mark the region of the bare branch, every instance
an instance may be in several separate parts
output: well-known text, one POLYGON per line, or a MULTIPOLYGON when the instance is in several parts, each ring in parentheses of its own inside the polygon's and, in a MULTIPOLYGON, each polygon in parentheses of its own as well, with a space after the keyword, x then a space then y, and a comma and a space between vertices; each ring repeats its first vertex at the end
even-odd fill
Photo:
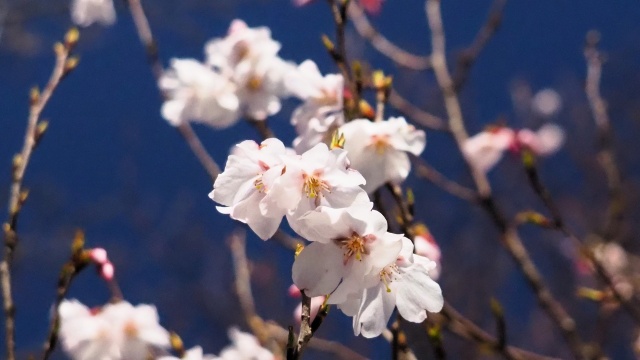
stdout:
POLYGON ((5 317, 5 328, 7 359, 15 360, 15 307, 13 301, 11 282, 11 266, 13 259, 13 255, 18 243, 17 228, 18 218, 23 205, 27 198, 28 191, 23 188, 23 179, 33 151, 43 137, 48 125, 47 121, 40 121, 41 114, 56 89, 64 77, 76 67, 78 62, 77 58, 71 57, 71 52, 78 40, 79 35, 77 29, 72 29, 66 35, 64 44, 58 43, 54 46, 56 61, 48 83, 40 94, 37 88, 32 90, 30 109, 22 151, 13 157, 12 180, 8 204, 8 221, 3 225, 4 237, 4 256, 0 266, 0 279, 2 288, 5 317))
POLYGON ((390 41, 375 29, 360 6, 355 1, 351 1, 348 10, 349 17, 353 22, 355 28, 362 37, 370 42, 372 46, 382 54, 386 56, 400 66, 414 70, 428 70, 431 66, 430 57, 411 54, 407 51, 402 49, 390 41))
POLYGON ((397 91, 392 89, 389 95, 388 103, 391 105, 412 121, 426 128, 434 130, 447 131, 448 127, 444 120, 417 107, 400 95, 397 91))

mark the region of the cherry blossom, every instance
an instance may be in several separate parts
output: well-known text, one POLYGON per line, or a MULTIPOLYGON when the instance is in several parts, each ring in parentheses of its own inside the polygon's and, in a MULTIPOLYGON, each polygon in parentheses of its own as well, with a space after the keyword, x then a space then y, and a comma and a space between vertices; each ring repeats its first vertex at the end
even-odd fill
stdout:
POLYGON ((203 349, 199 346, 195 346, 185 352, 184 356, 180 358, 172 356, 163 356, 156 359, 158 360, 215 360, 219 358, 213 355, 203 355, 203 349))
POLYGON ((265 240, 274 234, 287 210, 275 207, 268 208, 262 204, 265 200, 266 195, 271 191, 276 178, 280 177, 284 170, 284 158, 288 153, 283 143, 279 139, 271 138, 259 144, 253 141, 248 140, 236 145, 233 152, 228 159, 224 170, 215 181, 213 191, 208 195, 211 199, 222 205, 216 208, 223 214, 229 214, 232 218, 245 223, 261 238, 265 240))
POLYGON ((291 94, 305 101, 292 113, 291 124, 295 126, 298 136, 293 143, 295 150, 299 153, 306 151, 320 142, 327 142, 334 130, 344 123, 343 106, 343 93, 344 81, 342 75, 336 74, 329 74, 323 77, 315 63, 310 60, 306 60, 298 66, 297 70, 289 74, 284 81, 291 94))
POLYGON ((443 298, 441 288, 428 274, 437 265, 432 261, 422 256, 413 254, 413 245, 409 239, 402 237, 402 249, 395 262, 385 267, 380 271, 377 285, 365 289, 360 300, 350 298, 348 302, 340 306, 346 313, 352 314, 355 307, 353 302, 358 303, 356 312, 353 316, 354 333, 369 338, 378 336, 385 329, 395 307, 405 320, 419 324, 427 318, 427 312, 439 312, 443 306, 443 298))
POLYGON ((425 133, 408 124, 404 118, 398 117, 379 122, 374 122, 364 119, 353 120, 340 127, 339 131, 344 134, 345 140, 344 149, 348 151, 352 167, 360 172, 366 178, 366 184, 362 187, 370 194, 386 182, 401 182, 408 176, 411 166, 407 152, 418 155, 423 151, 426 144, 425 133))
POLYGON ((236 94, 236 86, 226 78, 205 65, 194 59, 172 59, 170 68, 164 72, 158 83, 159 87, 165 94, 167 98, 162 107, 162 115, 172 126, 177 126, 186 121, 195 121, 205 123, 214 127, 221 128, 229 126, 238 120, 239 100, 236 94))
POLYGON ((230 328, 228 334, 230 339, 232 340, 232 344, 223 349, 219 355, 219 359, 224 360, 274 360, 275 358, 273 354, 268 350, 262 347, 253 335, 241 331, 236 328, 230 328))
POLYGON ((323 206, 316 211, 307 212, 300 220, 304 226, 301 235, 312 241, 296 258, 292 270, 294 283, 310 297, 331 294, 327 302, 336 304, 345 301, 350 293, 359 293, 368 286, 374 285, 379 271, 396 258, 402 246, 400 239, 404 236, 387 232, 387 222, 383 215, 376 211, 371 211, 371 203, 367 206, 354 206, 344 209, 335 209, 323 206))
POLYGON ((114 23, 116 19, 116 14, 113 2, 113 0, 73 0, 71 6, 71 16, 74 23, 80 26, 87 27, 94 23, 99 23, 103 25, 110 25, 114 23))
POLYGON ((436 281, 439 278, 441 270, 441 252, 439 246, 430 232, 424 225, 419 225, 414 229, 415 235, 414 240, 415 254, 425 257, 434 262, 437 265, 429 271, 429 276, 436 281))
POLYGON ((536 94, 535 94, 531 102, 531 106, 534 112, 541 116, 546 118, 551 117, 555 115, 561 110, 562 106, 562 99, 558 92, 553 89, 549 88, 538 91, 536 94))
POLYGON ((169 333, 158 324, 158 317, 155 307, 148 305, 139 305, 135 307, 128 303, 123 301, 113 304, 108 304, 97 310, 91 310, 76 300, 65 300, 59 306, 60 324, 59 336, 64 349, 74 360, 96 360, 143 359, 147 357, 151 348, 169 348, 169 333))
MULTIPOLYGON (((371 14, 379 14, 381 10, 383 0, 359 0, 360 5, 364 8, 364 10, 371 14)), ((299 6, 303 6, 315 0, 293 0, 294 5, 299 6)))
POLYGON ((558 126, 554 124, 545 124, 537 132, 527 129, 523 129, 518 131, 505 127, 494 127, 468 138, 462 146, 462 152, 470 163, 483 172, 487 172, 499 162, 504 152, 508 149, 517 153, 525 149, 538 156, 547 156, 552 154, 558 150, 562 145, 564 141, 564 131, 558 126))
POLYGON ((217 38, 210 41, 204 48, 207 55, 207 63, 237 85, 237 93, 243 114, 254 120, 263 120, 268 116, 275 114, 281 109, 280 98, 288 95, 284 83, 285 74, 295 69, 294 65, 279 58, 277 54, 280 48, 280 44, 272 39, 270 31, 267 27, 250 28, 242 20, 234 20, 230 26, 228 34, 225 38, 217 38))

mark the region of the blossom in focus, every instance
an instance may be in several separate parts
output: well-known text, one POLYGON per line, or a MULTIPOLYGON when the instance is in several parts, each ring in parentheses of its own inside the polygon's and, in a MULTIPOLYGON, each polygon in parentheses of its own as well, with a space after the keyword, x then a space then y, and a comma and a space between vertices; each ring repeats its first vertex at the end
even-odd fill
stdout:
POLYGON ((295 69, 294 65, 281 59, 277 54, 280 48, 280 44, 272 39, 270 31, 267 27, 249 28, 245 22, 236 19, 231 24, 226 37, 213 39, 205 47, 207 58, 207 64, 211 66, 223 76, 229 79, 236 85, 242 113, 253 120, 263 120, 279 111, 281 107, 280 98, 288 95, 284 82, 285 74, 295 69))
POLYGON ((327 303, 337 304, 346 300, 349 294, 361 293, 363 289, 376 283, 379 272, 396 258, 401 248, 403 235, 387 232, 387 222, 383 215, 371 209, 372 203, 367 206, 354 206, 344 209, 335 209, 323 206, 316 211, 310 211, 300 219, 303 225, 301 235, 311 241, 296 258, 293 265, 292 276, 295 285, 311 297, 331 294, 327 303))
POLYGON ((96 22, 105 25, 110 25, 114 23, 116 19, 116 14, 113 2, 113 0, 73 0, 71 6, 71 17, 74 23, 80 26, 87 27, 96 22))
POLYGON ((424 132, 416 129, 407 123, 403 117, 398 117, 375 123, 365 119, 356 119, 341 126, 339 130, 345 137, 344 149, 348 152, 352 167, 360 172, 366 180, 366 184, 362 187, 370 194, 386 182, 401 182, 408 176, 411 166, 407 152, 417 155, 421 154, 426 144, 426 137, 424 132))
POLYGON ((156 359, 158 360, 216 360, 219 358, 212 355, 204 355, 203 350, 200 346, 196 346, 188 350, 187 350, 182 358, 171 356, 163 356, 156 359))
POLYGON ((353 323, 354 333, 369 338, 378 336, 387 328, 387 324, 396 306, 399 314, 409 322, 420 323, 427 318, 427 312, 439 312, 443 306, 443 298, 440 286, 428 274, 437 265, 432 261, 419 255, 413 254, 413 245, 409 239, 402 237, 402 249, 396 260, 380 271, 377 284, 364 290, 360 299, 350 298, 350 303, 340 304, 341 309, 346 313, 353 316, 353 323))
POLYGON ((172 126, 178 126, 184 122, 189 121, 201 122, 219 128, 230 126, 238 119, 239 100, 236 94, 236 86, 226 78, 205 65, 194 59, 172 59, 170 68, 164 72, 158 84, 167 98, 162 106, 162 115, 172 126))
POLYGON ((262 347, 255 336, 241 331, 236 328, 232 328, 227 332, 232 342, 232 344, 224 348, 219 355, 219 360, 274 360, 275 358, 273 354, 268 350, 262 347))
POLYGON ((534 131, 527 129, 523 129, 518 131, 505 127, 497 127, 486 130, 468 138, 462 145, 462 151, 466 159, 475 167, 481 171, 486 173, 498 163, 502 157, 504 152, 508 149, 514 152, 520 152, 523 148, 538 156, 547 156, 552 154, 558 150, 562 145, 564 141, 564 131, 558 126, 554 124, 545 124, 538 131, 534 131))
POLYGON ((213 191, 208 195, 211 199, 222 205, 217 207, 218 211, 225 214, 229 214, 232 218, 247 224, 259 237, 265 240, 272 236, 277 229, 286 211, 279 208, 267 208, 262 204, 266 196, 271 190, 273 183, 284 172, 284 158, 288 153, 283 143, 279 139, 271 138, 259 144, 250 140, 244 141, 236 145, 225 166, 224 171, 216 178, 213 191))
POLYGON ((103 360, 146 359, 151 348, 165 349, 170 346, 168 332, 159 325, 157 313, 155 307, 148 305, 139 305, 135 307, 128 303, 123 301, 113 304, 108 304, 97 310, 90 309, 76 300, 65 300, 59 305, 60 324, 59 335, 63 350, 75 360, 103 360))
POLYGON ((323 77, 316 64, 309 59, 299 65, 297 69, 286 76, 285 83, 291 94, 304 101, 292 114, 291 123, 295 128, 298 136, 293 143, 295 150, 299 153, 306 151, 320 142, 326 142, 337 128, 344 123, 343 106, 343 91, 344 83, 342 75, 336 74, 329 74, 323 77))

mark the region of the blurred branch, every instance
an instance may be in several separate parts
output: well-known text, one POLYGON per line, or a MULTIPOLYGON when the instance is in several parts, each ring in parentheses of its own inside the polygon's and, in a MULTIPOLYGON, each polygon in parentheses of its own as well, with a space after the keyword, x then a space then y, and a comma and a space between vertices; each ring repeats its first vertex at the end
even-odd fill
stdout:
MULTIPOLYGON (((464 157, 482 201, 482 205, 492 218, 501 233, 501 242, 515 261, 525 276, 527 282, 534 292, 541 307, 552 319, 561 330, 563 336, 575 357, 581 359, 585 357, 583 343, 577 332, 575 322, 560 303, 555 299, 532 260, 522 242, 515 228, 508 223, 495 203, 491 195, 491 188, 485 173, 472 164, 464 157)), ((440 0, 427 0, 425 4, 425 11, 431 32, 432 62, 437 81, 443 94, 445 105, 449 120, 449 127, 460 151, 468 137, 457 93, 446 63, 445 44, 445 37, 442 20, 440 0)))
MULTIPOLYGON (((161 77, 164 71, 159 56, 158 46, 153 36, 149 23, 142 6, 140 0, 126 0, 138 34, 139 39, 144 47, 151 70, 157 83, 161 77)), ((180 133, 189 146, 193 153, 214 182, 220 172, 220 168, 207 151, 202 144, 199 138, 188 122, 182 122, 177 128, 180 133)), ((164 94, 161 94, 164 99, 164 94)))
POLYGON ((461 52, 458 58, 457 64, 453 76, 453 85, 456 91, 459 91, 465 83, 469 76, 470 71, 473 65, 486 45, 498 30, 501 25, 504 9, 508 0, 494 0, 491 10, 484 24, 477 34, 472 44, 461 52))
POLYGON ((591 31, 587 35, 584 53, 587 64, 587 74, 585 90, 597 128, 599 148, 597 158, 606 175, 609 199, 609 204, 603 234, 604 238, 610 240, 615 237, 619 230, 622 220, 625 203, 622 194, 622 182, 619 168, 613 147, 613 136, 611 124, 607 111, 607 105, 600 93, 600 82, 602 73, 603 57, 597 48, 601 36, 595 31, 591 31))
MULTIPOLYGON (((530 158, 524 162, 527 175, 531 186, 536 194, 540 198, 551 214, 553 228, 559 231, 573 242, 574 246, 593 264, 597 274, 600 278, 610 289, 617 300, 621 303, 623 308, 633 317, 637 324, 640 324, 640 307, 638 307, 638 301, 632 292, 629 298, 624 296, 615 285, 612 275, 607 271, 602 262, 598 259, 590 248, 567 227, 561 216, 561 214, 551 195, 541 180, 533 158, 530 158)), ((525 155, 525 159, 529 156, 533 155, 525 155)))
POLYGON ((473 190, 463 186, 447 178, 421 158, 416 156, 411 157, 413 163, 416 168, 416 172, 418 176, 428 180, 443 190, 456 197, 471 203, 478 203, 480 200, 478 194, 473 190))
POLYGON ((396 90, 392 89, 389 95, 388 102, 391 105, 404 115, 409 118, 414 122, 429 129, 433 130, 446 131, 448 130, 448 126, 444 120, 419 108, 400 95, 396 90))
POLYGON ((56 89, 64 77, 70 73, 78 64, 78 59, 70 55, 78 40, 79 35, 77 29, 72 29, 66 34, 64 43, 56 43, 54 47, 56 58, 55 64, 48 83, 41 92, 36 88, 32 89, 30 97, 30 108, 22 151, 14 156, 12 167, 12 179, 8 204, 8 221, 3 224, 4 238, 4 256, 0 266, 0 272, 5 318, 5 328, 7 359, 15 360, 15 307, 13 301, 11 282, 11 267, 13 259, 13 254, 18 244, 17 227, 19 214, 28 195, 28 191, 23 188, 23 179, 33 151, 41 140, 48 126, 48 122, 40 120, 41 114, 56 89))
MULTIPOLYGON (((506 346, 502 347, 499 340, 483 330, 461 314, 451 305, 445 301, 444 307, 440 314, 446 322, 445 325, 452 332, 466 339, 474 341, 481 345, 486 346, 490 349, 502 354, 505 358, 510 359, 548 360, 553 359, 512 346, 506 346)), ((431 320, 435 322, 438 320, 431 320)))
POLYGON ((363 38, 369 41, 374 48, 400 66, 415 70, 425 70, 431 68, 431 62, 429 56, 421 56, 412 54, 402 49, 390 41, 375 29, 360 6, 354 1, 350 1, 348 12, 350 18, 353 22, 356 30, 363 38))

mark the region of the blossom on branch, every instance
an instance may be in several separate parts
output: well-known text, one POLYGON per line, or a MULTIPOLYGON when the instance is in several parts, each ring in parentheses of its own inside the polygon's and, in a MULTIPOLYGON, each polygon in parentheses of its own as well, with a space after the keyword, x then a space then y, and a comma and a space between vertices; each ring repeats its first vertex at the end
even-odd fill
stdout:
POLYGON ((426 144, 426 137, 424 131, 416 129, 407 123, 403 117, 398 117, 375 123, 365 119, 356 119, 341 126, 339 130, 345 137, 344 149, 348 151, 351 166, 362 174, 367 181, 363 187, 368 193, 372 193, 379 187, 387 182, 401 182, 405 180, 409 173, 411 166, 407 152, 417 155, 421 154, 426 144))
POLYGON ((516 131, 510 128, 504 127, 494 127, 479 133, 467 139, 462 146, 462 151, 470 164, 483 172, 487 172, 497 164, 506 150, 518 153, 524 149, 538 156, 547 156, 552 154, 558 150, 562 145, 564 141, 564 131, 558 126, 554 124, 544 124, 537 132, 527 129, 523 129, 516 131))
POLYGON ((228 333, 229 337, 232 341, 232 344, 224 348, 219 355, 219 360, 274 360, 275 358, 273 354, 268 350, 262 347, 255 336, 241 331, 234 327, 234 328, 229 329, 228 333))
POLYGON ((154 306, 146 305, 132 306, 129 302, 122 301, 112 304, 108 304, 96 310, 90 309, 76 300, 64 300, 59 307, 60 322, 59 337, 65 352, 75 360, 116 360, 143 359, 147 358, 151 349, 164 349, 169 347, 169 333, 159 325, 157 312, 154 306))
POLYGON ((71 6, 71 16, 74 23, 80 26, 87 27, 96 22, 105 25, 110 25, 114 23, 116 19, 116 14, 113 2, 113 0, 73 0, 71 6))
POLYGON ((195 59, 172 59, 170 68, 166 70, 160 79, 158 85, 167 97, 162 106, 162 115, 172 126, 178 126, 182 123, 188 121, 202 122, 214 127, 221 128, 229 126, 237 121, 239 114, 239 100, 236 94, 236 85, 220 74, 195 59))
POLYGON ((203 355, 203 349, 199 346, 195 346, 185 352, 184 356, 180 358, 172 356, 163 356, 156 359, 158 360, 215 360, 220 359, 213 355, 203 355))

